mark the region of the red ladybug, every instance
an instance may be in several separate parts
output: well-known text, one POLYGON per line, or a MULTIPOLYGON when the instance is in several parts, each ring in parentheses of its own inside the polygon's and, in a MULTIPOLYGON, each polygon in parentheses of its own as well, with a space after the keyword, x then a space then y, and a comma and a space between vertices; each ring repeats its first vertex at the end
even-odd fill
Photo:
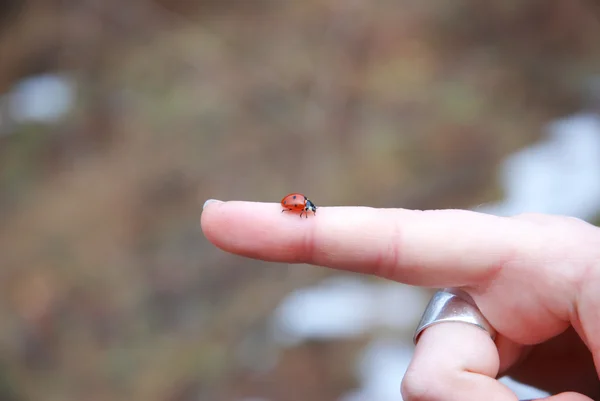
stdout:
POLYGON ((281 201, 281 205, 284 209, 282 213, 286 211, 300 212, 300 219, 304 213, 308 219, 308 212, 311 211, 316 215, 317 206, 305 196, 301 194, 297 193, 293 193, 284 197, 281 201))

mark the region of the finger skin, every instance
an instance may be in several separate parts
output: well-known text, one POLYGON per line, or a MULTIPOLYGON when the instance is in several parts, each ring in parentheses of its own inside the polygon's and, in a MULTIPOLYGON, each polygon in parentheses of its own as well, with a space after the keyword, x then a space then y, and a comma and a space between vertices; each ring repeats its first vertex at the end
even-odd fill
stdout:
MULTIPOLYGON (((498 354, 494 343, 485 331, 465 323, 445 323, 431 326, 423 332, 416 346, 413 359, 403 379, 401 388, 403 399, 409 401, 516 401, 517 397, 510 389, 495 379, 500 367, 498 354)), ((579 393, 567 392, 542 399, 549 401, 588 401, 593 400, 579 393)))
POLYGON ((474 285, 492 277, 506 263, 514 259, 517 251, 524 255, 530 250, 539 249, 539 236, 531 234, 530 224, 478 213, 455 210, 433 211, 415 211, 400 209, 378 209, 363 207, 335 207, 319 208, 316 215, 301 219, 295 214, 280 213, 281 206, 273 203, 225 202, 210 205, 203 211, 201 223, 206 237, 215 245, 223 250, 251 258, 288 263, 306 263, 379 276, 412 285, 435 287, 453 287, 474 285))
POLYGON ((422 333, 416 346, 413 359, 404 377, 402 384, 402 397, 406 401, 517 401, 516 395, 501 383, 495 380, 500 365, 498 353, 495 345, 487 332, 469 324, 459 323, 445 323, 431 326, 422 333))
POLYGON ((564 392, 559 394, 539 400, 535 400, 538 401, 590 401, 594 401, 593 399, 578 393, 572 392, 564 392))

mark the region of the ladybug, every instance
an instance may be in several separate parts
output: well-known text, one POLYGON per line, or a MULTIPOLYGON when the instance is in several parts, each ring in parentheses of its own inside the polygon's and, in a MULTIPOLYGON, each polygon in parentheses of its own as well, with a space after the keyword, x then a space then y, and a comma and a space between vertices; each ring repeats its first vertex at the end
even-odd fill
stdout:
POLYGON ((316 215, 317 206, 305 196, 301 194, 297 193, 293 193, 284 197, 281 201, 281 205, 284 209, 282 213, 286 211, 300 212, 300 219, 304 213, 308 219, 308 212, 311 211, 316 215))

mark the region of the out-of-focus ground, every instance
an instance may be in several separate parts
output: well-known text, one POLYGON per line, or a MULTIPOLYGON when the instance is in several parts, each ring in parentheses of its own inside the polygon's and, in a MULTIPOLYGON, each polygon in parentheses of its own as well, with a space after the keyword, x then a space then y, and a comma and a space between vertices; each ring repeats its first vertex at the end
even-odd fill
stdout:
MULTIPOLYGON (((367 205, 375 207, 462 208, 500 204, 510 190, 497 179, 504 158, 543 138, 550 122, 590 108, 593 92, 590 78, 600 70, 600 5, 593 1, 553 0, 480 2, 475 0, 325 1, 228 1, 6 0, 0 6, 0 400, 278 401, 359 399, 384 400, 361 392, 374 365, 366 355, 390 354, 388 344, 408 346, 428 292, 380 281, 357 277, 314 267, 267 264, 219 252, 203 237, 198 223, 202 204, 206 198, 275 201, 290 192, 304 192, 319 205, 367 205), (323 316, 307 313, 315 308, 296 300, 310 288, 323 288, 343 277, 335 306, 319 304, 323 316), (301 328, 313 319, 322 332, 301 328)), ((567 171, 559 165, 553 170, 536 170, 531 182, 549 183, 535 203, 510 203, 503 211, 539 211, 565 187, 551 187, 553 173, 567 171)), ((591 222, 597 201, 589 199, 585 210, 591 222)), ((599 173, 585 165, 573 175, 599 173)), ((567 213, 579 198, 558 208, 567 213)), ((549 159, 563 155, 560 145, 549 159)))

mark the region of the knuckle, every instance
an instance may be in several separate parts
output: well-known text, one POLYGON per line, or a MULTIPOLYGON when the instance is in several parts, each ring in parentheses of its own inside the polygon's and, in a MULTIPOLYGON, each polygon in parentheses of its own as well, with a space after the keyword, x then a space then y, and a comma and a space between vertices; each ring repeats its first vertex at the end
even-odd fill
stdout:
POLYGON ((428 374, 427 372, 416 369, 409 368, 402 381, 401 390, 402 397, 406 401, 437 401, 445 399, 448 395, 444 388, 449 388, 443 385, 443 381, 440 376, 428 374))
POLYGON ((317 250, 317 225, 312 224, 310 228, 307 229, 302 238, 302 244, 300 248, 299 247, 300 252, 299 259, 307 263, 315 263, 318 259, 317 250))
POLYGON ((376 256, 374 262, 371 267, 371 273, 376 276, 389 279, 393 279, 396 275, 401 261, 401 254, 404 247, 402 231, 399 219, 394 218, 390 219, 386 217, 388 220, 388 225, 389 229, 386 233, 385 241, 382 242, 381 248, 376 251, 376 256))

